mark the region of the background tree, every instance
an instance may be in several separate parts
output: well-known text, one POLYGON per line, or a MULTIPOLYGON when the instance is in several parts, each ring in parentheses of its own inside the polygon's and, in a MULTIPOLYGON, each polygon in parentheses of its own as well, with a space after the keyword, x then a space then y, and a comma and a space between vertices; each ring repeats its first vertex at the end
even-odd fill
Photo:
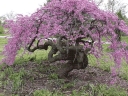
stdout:
POLYGON ((2 21, 0 19, 0 34, 4 33, 4 30, 2 21))
POLYGON ((125 15, 127 13, 126 6, 127 8, 127 4, 123 3, 119 0, 108 0, 107 4, 106 5, 106 9, 114 13, 116 13, 120 11, 121 10, 123 15, 125 15))
POLYGON ((95 3, 89 0, 53 0, 49 2, 43 7, 38 10, 30 16, 24 16, 20 15, 15 19, 17 20, 8 20, 6 23, 6 27, 9 28, 9 31, 12 37, 8 40, 8 44, 5 46, 4 51, 3 53, 5 57, 3 60, 3 62, 9 65, 12 65, 14 61, 17 54, 17 51, 21 49, 22 48, 24 48, 24 50, 28 50, 29 52, 33 52, 38 49, 41 50, 48 50, 48 46, 51 46, 51 50, 49 52, 48 57, 48 61, 51 63, 56 61, 60 61, 62 60, 67 62, 62 68, 59 72, 59 76, 67 76, 68 72, 69 72, 74 69, 82 69, 87 67, 88 63, 88 59, 87 55, 90 54, 94 55, 97 59, 100 59, 100 55, 101 57, 103 53, 103 46, 102 37, 106 38, 106 42, 111 42, 110 47, 112 51, 109 55, 113 57, 117 69, 121 64, 121 60, 123 57, 128 60, 128 52, 126 49, 125 51, 126 47, 127 44, 123 42, 118 40, 119 35, 117 34, 117 30, 123 31, 126 34, 128 34, 128 27, 123 20, 120 20, 117 15, 113 14, 113 13, 102 10, 99 9, 95 4, 95 3), (50 39, 48 38, 53 38, 57 35, 58 36, 56 41, 50 39))
POLYGON ((102 3, 103 5, 104 0, 94 0, 94 2, 95 2, 97 6, 101 6, 102 3))
POLYGON ((3 16, 2 16, 4 20, 15 20, 15 19, 17 15, 13 12, 9 12, 11 13, 8 13, 3 16))
POLYGON ((121 14, 124 18, 126 16, 127 12, 127 6, 128 4, 121 2, 123 1, 117 0, 109 0, 105 1, 101 0, 94 0, 97 5, 98 6, 102 9, 109 11, 111 11, 111 12, 116 14, 121 12, 121 14))

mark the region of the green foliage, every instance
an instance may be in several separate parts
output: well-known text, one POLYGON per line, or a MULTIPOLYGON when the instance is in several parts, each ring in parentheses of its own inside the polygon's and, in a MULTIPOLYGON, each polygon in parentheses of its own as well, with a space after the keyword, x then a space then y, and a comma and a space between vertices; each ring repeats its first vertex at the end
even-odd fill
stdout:
POLYGON ((23 77, 24 77, 26 73, 24 69, 23 68, 19 69, 19 72, 15 72, 13 68, 10 66, 9 68, 9 66, 6 68, 5 69, 2 73, 1 71, 0 78, 1 82, 0 83, 2 83, 1 87, 2 86, 8 86, 9 83, 13 84, 11 85, 12 87, 12 91, 16 91, 20 88, 23 83, 23 77))
POLYGON ((88 85, 81 88, 81 90, 77 90, 77 89, 72 91, 69 95, 68 93, 68 95, 61 92, 57 92, 55 91, 51 92, 47 90, 41 89, 43 90, 37 90, 33 93, 34 95, 35 96, 127 96, 127 92, 122 89, 118 87, 116 88, 115 86, 109 87, 105 85, 100 85, 102 84, 95 86, 92 84, 88 84, 88 85))
POLYGON ((72 91, 72 94, 69 96, 127 96, 127 92, 120 88, 119 87, 111 86, 108 87, 108 86, 100 84, 95 86, 96 85, 91 84, 87 84, 89 85, 82 87, 82 89, 78 91, 76 90, 72 91))
POLYGON ((120 9, 117 13, 118 17, 123 20, 125 20, 125 15, 124 17, 121 10, 120 9))
POLYGON ((74 87, 75 86, 75 82, 71 82, 67 83, 64 83, 62 87, 62 91, 63 90, 74 87))
POLYGON ((58 74, 54 73, 51 73, 49 76, 50 79, 58 79, 58 74))
POLYGON ((37 90, 33 93, 34 95, 35 96, 64 96, 64 94, 57 92, 51 92, 47 90, 37 90))
POLYGON ((22 77, 23 78, 24 77, 26 73, 24 69, 23 68, 18 71, 20 72, 16 72, 10 75, 9 78, 12 82, 13 84, 12 83, 13 89, 13 91, 15 91, 19 89, 23 83, 22 77))
MULTIPOLYGON (((13 70, 11 67, 7 67, 6 69, 5 67, 5 70, 1 72, 0 77, 1 83, 2 83, 1 87, 4 86, 4 87, 8 85, 9 83, 9 78, 8 77, 12 74, 13 74, 14 71, 13 70), (7 80, 7 78, 8 78, 8 79, 7 80)), ((1 66, 2 66, 2 65, 1 64, 1 66)))
POLYGON ((105 85, 99 84, 101 85, 94 86, 93 84, 89 84, 89 89, 90 87, 92 91, 91 92, 91 96, 127 96, 127 92, 122 89, 119 87, 111 86, 113 87, 109 86, 109 87, 105 85))
POLYGON ((4 29, 0 24, 0 34, 3 34, 4 33, 4 29))

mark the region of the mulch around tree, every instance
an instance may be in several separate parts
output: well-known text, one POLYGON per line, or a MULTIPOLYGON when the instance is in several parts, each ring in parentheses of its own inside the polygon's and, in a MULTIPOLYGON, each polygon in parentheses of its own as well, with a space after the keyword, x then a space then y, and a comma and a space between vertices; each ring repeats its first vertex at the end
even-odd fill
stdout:
MULTIPOLYGON (((59 68, 60 63, 58 62, 50 64, 48 62, 44 62, 40 64, 38 64, 34 62, 28 62, 19 66, 21 65, 16 65, 12 66, 16 73, 17 72, 22 68, 24 68, 24 70, 28 73, 21 79, 23 79, 23 83, 18 90, 12 91, 12 84, 11 80, 10 83, 5 87, 0 88, 0 93, 4 93, 8 96, 10 95, 8 94, 20 94, 20 96, 26 96, 24 95, 32 96, 32 93, 36 90, 47 89, 51 91, 58 90, 62 91, 64 93, 71 93, 74 89, 79 90, 83 87, 81 86, 85 86, 89 84, 93 84, 96 85, 101 84, 105 84, 109 86, 111 86, 110 81, 111 83, 112 78, 111 73, 103 70, 99 68, 95 67, 88 66, 86 69, 81 69, 79 70, 75 69, 70 72, 67 78, 56 78, 56 75, 55 76, 51 76, 51 74, 57 74, 55 72, 56 68, 59 68), (67 83, 74 83, 74 85, 72 87, 68 88, 64 88, 63 85, 67 83)), ((115 84, 115 86, 119 86, 123 88, 128 92, 128 81, 125 80, 120 78, 121 77, 117 76, 116 79, 117 80, 115 84)))

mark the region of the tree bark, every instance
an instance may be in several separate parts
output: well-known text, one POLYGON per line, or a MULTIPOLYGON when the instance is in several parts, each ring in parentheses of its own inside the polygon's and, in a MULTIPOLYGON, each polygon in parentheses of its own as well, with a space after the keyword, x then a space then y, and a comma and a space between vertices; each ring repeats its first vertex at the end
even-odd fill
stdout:
POLYGON ((84 38, 82 37, 81 37, 76 40, 76 44, 74 45, 70 45, 69 47, 69 42, 65 36, 60 36, 57 41, 57 43, 56 43, 51 40, 49 40, 42 45, 39 45, 39 41, 37 42, 37 46, 36 46, 33 48, 31 48, 32 45, 35 40, 34 38, 27 49, 29 50, 27 51, 33 52, 38 49, 42 49, 47 50, 49 45, 50 47, 51 45, 51 49, 48 54, 48 61, 51 63, 57 61, 63 60, 68 61, 66 64, 62 64, 61 68, 58 70, 57 71, 57 72, 60 78, 61 77, 67 77, 69 72, 73 70, 74 69, 83 69, 87 67, 88 63, 88 60, 87 53, 91 50, 89 49, 84 50, 82 45, 79 44, 81 41, 84 45, 84 43, 88 43, 92 45, 93 41, 92 42, 92 43, 82 40, 84 38), (55 53, 55 57, 54 55, 55 53))

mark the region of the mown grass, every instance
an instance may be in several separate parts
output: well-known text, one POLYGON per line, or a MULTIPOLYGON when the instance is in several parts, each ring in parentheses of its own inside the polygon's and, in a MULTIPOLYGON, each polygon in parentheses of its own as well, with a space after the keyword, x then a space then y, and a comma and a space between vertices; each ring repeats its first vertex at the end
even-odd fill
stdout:
POLYGON ((2 52, 3 48, 7 42, 7 39, 3 38, 0 38, 0 52, 2 52))
POLYGON ((30 52, 26 52, 26 53, 25 55, 23 50, 20 50, 18 53, 18 54, 14 63, 17 64, 22 64, 23 62, 32 61, 38 62, 38 63, 42 61, 47 59, 48 54, 49 50, 36 50, 36 51, 32 53, 30 52), (22 59, 21 60, 21 58, 22 58, 22 59))
POLYGON ((121 40, 127 42, 128 44, 128 36, 122 36, 121 40))
POLYGON ((0 36, 6 36, 6 34, 0 34, 0 36))
MULTIPOLYGON (((113 87, 108 88, 106 85, 99 85, 95 86, 90 84, 88 88, 91 88, 91 92, 86 92, 86 90, 87 86, 86 86, 81 90, 79 92, 75 90, 68 96, 94 96, 96 95, 94 94, 99 94, 95 96, 98 96, 127 96, 125 91, 124 90, 119 88, 113 87)), ((21 49, 18 53, 18 55, 15 61, 15 65, 22 64, 25 62, 32 61, 37 62, 39 63, 43 61, 41 60, 46 60, 49 50, 38 50, 33 53, 28 53, 22 56, 23 50, 21 49)), ((103 47, 104 52, 103 50, 104 55, 97 61, 97 59, 92 55, 88 55, 89 61, 90 66, 95 66, 99 67, 104 70, 110 72, 111 68, 114 64, 113 60, 108 56, 108 51, 109 53, 108 46, 110 45, 106 44, 103 47), (98 62, 100 63, 97 63, 98 62)), ((26 74, 26 73, 23 68, 17 73, 15 73, 13 69, 10 67, 6 67, 8 68, 4 70, 6 71, 0 73, 0 78, 6 78, 4 77, 8 74, 9 76, 10 74, 9 79, 13 81, 13 84, 14 90, 18 89, 21 85, 23 81, 23 80, 20 78, 26 74)), ((35 96, 44 96, 48 95, 49 96, 66 96, 62 93, 58 92, 51 92, 47 90, 37 90, 32 94, 35 96)), ((124 60, 123 65, 121 69, 120 76, 120 77, 124 79, 128 80, 128 66, 126 62, 124 60)), ((7 39, 0 38, 0 51, 1 53, 3 49, 5 44, 7 43, 7 39)), ((56 74, 53 73, 49 78, 51 79, 55 78, 53 79, 57 78, 56 74)), ((123 37, 122 40, 127 41, 128 41, 127 37, 123 37)), ((10 82, 6 81, 3 83, 2 81, 2 84, 6 84, 5 85, 10 82)), ((0 56, 0 60, 2 57, 4 56, 0 56)), ((0 81, 0 85, 1 87, 1 83, 0 81)))

